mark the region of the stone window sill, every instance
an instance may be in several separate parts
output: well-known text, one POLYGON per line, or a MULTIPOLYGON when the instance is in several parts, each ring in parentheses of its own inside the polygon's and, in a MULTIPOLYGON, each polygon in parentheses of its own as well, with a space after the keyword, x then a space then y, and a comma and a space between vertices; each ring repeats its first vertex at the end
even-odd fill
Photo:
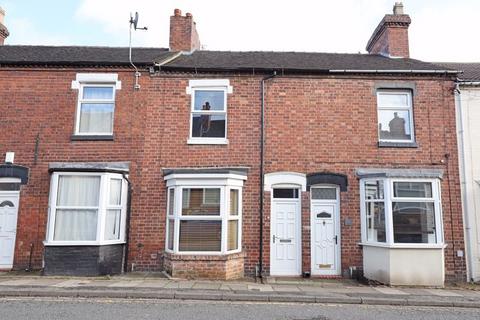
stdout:
POLYGON ((112 141, 114 140, 114 136, 112 135, 72 135, 71 137, 71 141, 112 141))
POLYGON ((418 146, 417 142, 397 142, 383 141, 379 141, 378 143, 378 147, 381 148, 418 148, 418 146))

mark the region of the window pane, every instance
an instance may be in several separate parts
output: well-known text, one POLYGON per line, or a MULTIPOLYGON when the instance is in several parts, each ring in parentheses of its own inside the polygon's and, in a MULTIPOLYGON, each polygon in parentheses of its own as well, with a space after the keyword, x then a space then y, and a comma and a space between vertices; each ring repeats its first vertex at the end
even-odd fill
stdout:
POLYGON ((174 215, 174 203, 175 199, 174 194, 175 196, 175 190, 174 188, 170 188, 169 191, 169 202, 168 215, 174 215))
POLYGON ((56 210, 54 240, 61 241, 95 241, 97 232, 97 210, 61 210, 56 210))
POLYGON ((99 203, 99 198, 100 176, 62 176, 59 177, 58 183, 57 206, 84 206, 97 207, 99 203))
POLYGON ((208 137, 225 138, 225 115, 208 115, 192 114, 192 137, 208 137))
POLYGON ((383 107, 408 106, 408 102, 409 96, 408 94, 388 94, 384 93, 378 95, 378 100, 379 106, 383 107))
POLYGON ((377 180, 375 181, 369 181, 365 182, 365 199, 368 200, 383 199, 384 197, 384 182, 381 180, 377 180))
POLYGON ((405 197, 426 198, 432 198, 432 184, 428 182, 394 182, 394 197, 405 197))
POLYGON ((173 219, 169 219, 168 222, 168 237, 167 242, 168 248, 169 250, 173 250, 174 244, 174 221, 173 219))
POLYGON ((84 87, 83 90, 83 99, 113 99, 114 88, 112 87, 84 87))
POLYGON ((389 140, 411 140, 412 136, 411 134, 410 121, 410 111, 406 110, 400 110, 396 111, 388 110, 379 110, 379 131, 380 139, 389 140))
POLYGON ((273 192, 273 197, 276 198, 298 198, 299 196, 299 194, 298 189, 274 189, 273 192))
POLYGON ((112 205, 121 205, 121 194, 122 184, 122 180, 118 179, 110 179, 110 187, 109 204, 112 205))
POLYGON ((103 104, 85 103, 81 104, 80 118, 80 122, 79 131, 82 133, 112 133, 113 121, 114 104, 103 104))
POLYGON ((416 202, 393 202, 393 218, 394 242, 399 243, 436 243, 434 204, 433 202, 426 203, 416 202))
POLYGON ((180 221, 179 251, 221 251, 221 221, 204 221, 194 220, 192 221, 180 221))
POLYGON ((238 220, 231 220, 229 221, 228 222, 228 233, 227 250, 234 250, 238 249, 238 220))
POLYGON ((224 91, 222 90, 217 91, 203 90, 195 90, 194 105, 194 110, 199 111, 207 111, 211 110, 218 111, 225 111, 224 91))
POLYGON ((114 210, 107 210, 106 216, 105 233, 105 240, 115 240, 120 239, 120 230, 121 210, 116 209, 114 210))
POLYGON ((336 193, 336 188, 313 188, 311 189, 312 193, 312 199, 317 200, 317 199, 326 200, 335 200, 337 196, 336 193))
POLYGON ((230 215, 238 215, 239 211, 239 194, 238 190, 234 189, 231 189, 230 192, 230 215))
POLYGON ((371 202, 366 204, 366 208, 367 230, 367 240, 375 242, 386 242, 385 216, 384 203, 382 202, 371 202))
POLYGON ((220 215, 220 188, 210 189, 204 189, 196 188, 192 189, 188 188, 189 189, 183 189, 182 202, 182 215, 220 215))

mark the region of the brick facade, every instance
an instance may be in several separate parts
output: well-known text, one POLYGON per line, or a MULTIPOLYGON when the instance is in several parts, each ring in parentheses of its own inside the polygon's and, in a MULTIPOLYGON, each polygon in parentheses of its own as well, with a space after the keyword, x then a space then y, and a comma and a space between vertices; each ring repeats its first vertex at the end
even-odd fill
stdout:
MULTIPOLYGON (((165 248, 166 192, 161 169, 171 167, 245 166, 250 169, 243 190, 243 254, 235 259, 235 266, 228 265, 230 258, 213 262, 212 270, 236 269, 225 273, 225 277, 239 276, 244 267, 245 275, 254 275, 259 259, 259 188, 260 76, 223 74, 220 78, 228 78, 234 90, 228 97, 228 145, 188 145, 190 108, 190 96, 184 93, 190 79, 219 77, 219 75, 161 74, 141 77, 141 91, 133 91, 133 74, 121 69, 99 70, 118 73, 123 87, 117 94, 114 129, 114 141, 71 141, 75 116, 77 93, 70 85, 77 72, 99 71, 84 69, 15 69, 3 68, 0 72, 0 98, 7 110, 1 120, 3 132, 0 154, 10 151, 16 152, 16 163, 30 167, 30 181, 21 190, 14 268, 23 269, 28 265, 31 243, 34 247, 32 260, 35 269, 42 266, 48 208, 49 184, 48 163, 59 161, 131 161, 132 201, 130 228, 128 269, 160 271, 163 267, 160 258, 165 248)), ((446 176, 441 183, 445 242, 445 266, 448 279, 464 280, 465 266, 464 258, 456 257, 457 250, 464 250, 462 218, 457 163, 453 91, 453 81, 441 77, 345 76, 280 76, 268 81, 266 92, 266 145, 265 172, 287 171, 305 173, 328 171, 347 175, 349 184, 347 192, 340 192, 341 222, 348 218, 353 224, 341 226, 342 248, 342 272, 350 266, 362 266, 362 256, 360 243, 359 184, 354 172, 357 167, 412 168, 443 168, 446 176), (416 89, 413 102, 416 139, 419 148, 378 148, 375 86, 389 81, 397 83, 414 83, 416 89)), ((310 271, 309 217, 309 193, 302 193, 303 271, 310 271)), ((264 211, 264 273, 269 273, 269 234, 270 194, 266 191, 264 211)), ((184 262, 177 258, 164 260, 165 267, 175 264, 179 269, 178 274, 203 260, 192 259, 184 262)), ((209 277, 206 273, 198 274, 202 277, 209 277)))

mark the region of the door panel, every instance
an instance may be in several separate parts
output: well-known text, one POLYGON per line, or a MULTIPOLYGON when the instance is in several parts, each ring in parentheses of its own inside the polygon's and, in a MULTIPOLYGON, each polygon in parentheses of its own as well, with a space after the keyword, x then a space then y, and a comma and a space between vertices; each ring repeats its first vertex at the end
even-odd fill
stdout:
POLYGON ((271 268, 270 273, 273 275, 300 275, 299 264, 300 259, 298 250, 299 242, 299 232, 298 232, 300 220, 299 201, 282 201, 274 200, 272 203, 271 246, 271 268))
POLYGON ((13 264, 17 223, 18 205, 18 194, 6 194, 4 195, 0 194, 0 268, 5 269, 11 268, 13 264))
POLYGON ((312 275, 334 275, 338 274, 339 265, 338 248, 338 234, 336 221, 337 217, 337 209, 338 204, 333 202, 328 203, 312 202, 311 208, 312 220, 312 275))

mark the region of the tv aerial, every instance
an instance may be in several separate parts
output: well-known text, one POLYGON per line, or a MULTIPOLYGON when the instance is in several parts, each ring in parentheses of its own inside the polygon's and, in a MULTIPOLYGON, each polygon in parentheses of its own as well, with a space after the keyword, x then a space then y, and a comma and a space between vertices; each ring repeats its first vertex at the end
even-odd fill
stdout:
POLYGON ((146 27, 138 27, 138 24, 139 16, 137 11, 133 17, 131 13, 130 14, 130 18, 129 22, 130 26, 129 31, 129 61, 132 66, 135 70, 135 82, 134 87, 135 91, 140 89, 139 78, 141 74, 138 70, 138 69, 135 65, 132 60, 132 29, 133 31, 140 30, 148 30, 148 28, 146 27))

